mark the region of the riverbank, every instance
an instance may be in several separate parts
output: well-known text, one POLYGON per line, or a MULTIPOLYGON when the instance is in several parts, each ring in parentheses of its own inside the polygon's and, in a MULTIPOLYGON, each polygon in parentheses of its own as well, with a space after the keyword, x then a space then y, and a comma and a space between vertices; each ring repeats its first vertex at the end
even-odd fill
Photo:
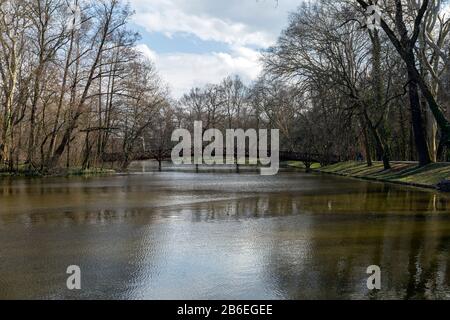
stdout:
MULTIPOLYGON (((290 167, 298 169, 307 169, 303 162, 297 161, 290 161, 286 164, 290 167)), ((320 164, 318 163, 313 163, 310 168, 310 170, 314 169, 318 169, 320 168, 320 164)))
POLYGON ((366 163, 362 162, 350 161, 314 169, 314 171, 330 174, 356 178, 374 181, 393 183, 418 187, 425 188, 431 188, 435 189, 439 183, 450 178, 450 163, 436 163, 420 168, 416 162, 391 162, 392 170, 384 170, 382 162, 374 162, 373 167, 368 167, 366 163))
POLYGON ((102 175, 115 174, 117 171, 110 169, 94 168, 90 169, 72 168, 67 169, 59 169, 50 173, 44 173, 37 171, 32 171, 25 169, 20 169, 12 172, 0 169, 0 177, 45 177, 62 176, 62 177, 69 176, 67 177, 74 176, 91 176, 102 175))

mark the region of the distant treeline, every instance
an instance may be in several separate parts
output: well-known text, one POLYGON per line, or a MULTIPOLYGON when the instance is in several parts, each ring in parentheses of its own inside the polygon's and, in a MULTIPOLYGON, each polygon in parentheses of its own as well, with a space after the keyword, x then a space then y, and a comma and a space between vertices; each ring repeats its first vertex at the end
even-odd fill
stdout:
POLYGON ((381 160, 388 169, 392 160, 418 160, 421 165, 449 159, 450 133, 450 13, 447 2, 437 0, 427 1, 385 0, 377 2, 383 18, 379 29, 366 25, 371 13, 365 11, 372 1, 356 0, 324 0, 305 3, 290 15, 289 24, 273 47, 262 53, 263 71, 257 81, 246 86, 238 76, 228 76, 220 83, 194 88, 177 101, 170 99, 168 91, 157 75, 155 67, 135 49, 139 35, 126 28, 132 10, 119 0, 105 0, 89 2, 58 0, 4 0, 0 6, 0 158, 3 170, 28 170, 49 171, 66 166, 102 166, 107 154, 115 154, 124 168, 141 153, 151 153, 158 157, 172 147, 171 134, 176 127, 191 129, 195 121, 202 121, 204 129, 273 128, 280 129, 281 150, 327 155, 337 155, 342 159, 365 159, 370 166, 373 160, 381 160), (80 6, 80 18, 67 9, 80 6))

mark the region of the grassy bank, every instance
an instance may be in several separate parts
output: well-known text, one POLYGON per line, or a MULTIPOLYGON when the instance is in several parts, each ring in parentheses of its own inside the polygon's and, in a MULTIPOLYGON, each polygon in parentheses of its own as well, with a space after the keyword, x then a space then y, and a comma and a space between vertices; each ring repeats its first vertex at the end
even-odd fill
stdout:
POLYGON ((40 177, 63 176, 89 176, 102 175, 113 174, 117 172, 115 170, 109 169, 96 168, 86 169, 79 168, 59 169, 52 172, 47 173, 43 173, 39 171, 34 171, 22 168, 20 168, 12 172, 8 171, 4 169, 0 168, 0 177, 40 177))
POLYGON ((437 184, 442 181, 450 178, 450 163, 437 163, 422 167, 418 167, 417 163, 411 162, 392 162, 392 169, 385 171, 381 162, 374 162, 373 167, 368 167, 366 163, 358 162, 345 162, 316 169, 316 171, 350 177, 359 178, 376 181, 389 182, 406 185, 428 188, 435 188, 437 184))
MULTIPOLYGON (((289 167, 291 167, 301 169, 306 169, 306 167, 303 162, 297 161, 290 161, 287 163, 289 167)), ((310 169, 318 169, 320 168, 320 164, 318 163, 313 163, 310 169)))
POLYGON ((103 175, 112 174, 116 173, 116 171, 111 169, 98 168, 86 169, 84 170, 80 168, 74 168, 69 170, 64 174, 67 176, 86 176, 103 175))

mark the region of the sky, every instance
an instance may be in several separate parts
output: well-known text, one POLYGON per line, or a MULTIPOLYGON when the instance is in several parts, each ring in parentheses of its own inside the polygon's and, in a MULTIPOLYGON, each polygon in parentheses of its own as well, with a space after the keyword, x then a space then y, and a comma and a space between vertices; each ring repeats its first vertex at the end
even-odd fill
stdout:
POLYGON ((135 12, 132 22, 132 27, 141 33, 142 38, 138 45, 138 49, 154 62, 159 73, 163 80, 168 83, 174 98, 179 98, 193 87, 200 86, 210 83, 218 83, 228 75, 239 75, 244 81, 248 83, 256 79, 261 69, 260 56, 262 51, 275 43, 281 31, 287 26, 289 13, 295 10, 300 4, 302 0, 241 0, 129 0, 131 5, 135 12))

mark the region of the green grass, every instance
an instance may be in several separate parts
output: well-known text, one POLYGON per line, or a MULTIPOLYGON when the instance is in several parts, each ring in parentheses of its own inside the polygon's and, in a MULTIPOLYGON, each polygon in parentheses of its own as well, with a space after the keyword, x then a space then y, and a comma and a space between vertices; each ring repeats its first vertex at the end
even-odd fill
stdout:
POLYGON ((43 175, 36 171, 30 170, 24 165, 20 165, 18 168, 11 172, 9 169, 3 166, 0 166, 0 177, 17 176, 39 176, 43 175))
MULTIPOLYGON (((288 166, 295 168, 306 169, 306 167, 303 162, 297 161, 289 161, 288 164, 288 166)), ((319 169, 321 167, 319 163, 314 163, 313 165, 312 163, 311 169, 319 169)))
POLYGON ((383 164, 380 162, 374 162, 373 167, 368 167, 366 163, 358 162, 344 162, 320 168, 319 172, 331 173, 345 176, 375 180, 399 183, 427 187, 434 187, 440 182, 450 178, 450 163, 437 163, 428 165, 424 167, 418 167, 417 163, 409 162, 391 162, 392 170, 384 170, 383 164))
POLYGON ((88 169, 76 168, 72 168, 71 170, 70 168, 66 174, 68 176, 86 176, 97 175, 112 174, 116 171, 109 169, 94 168, 88 169))
POLYGON ((31 171, 24 167, 20 167, 12 172, 9 171, 4 168, 0 168, 0 177, 32 177, 55 176, 88 176, 101 175, 112 174, 116 172, 114 170, 108 169, 95 168, 84 170, 80 168, 60 169, 53 172, 45 173, 38 171, 31 171))

